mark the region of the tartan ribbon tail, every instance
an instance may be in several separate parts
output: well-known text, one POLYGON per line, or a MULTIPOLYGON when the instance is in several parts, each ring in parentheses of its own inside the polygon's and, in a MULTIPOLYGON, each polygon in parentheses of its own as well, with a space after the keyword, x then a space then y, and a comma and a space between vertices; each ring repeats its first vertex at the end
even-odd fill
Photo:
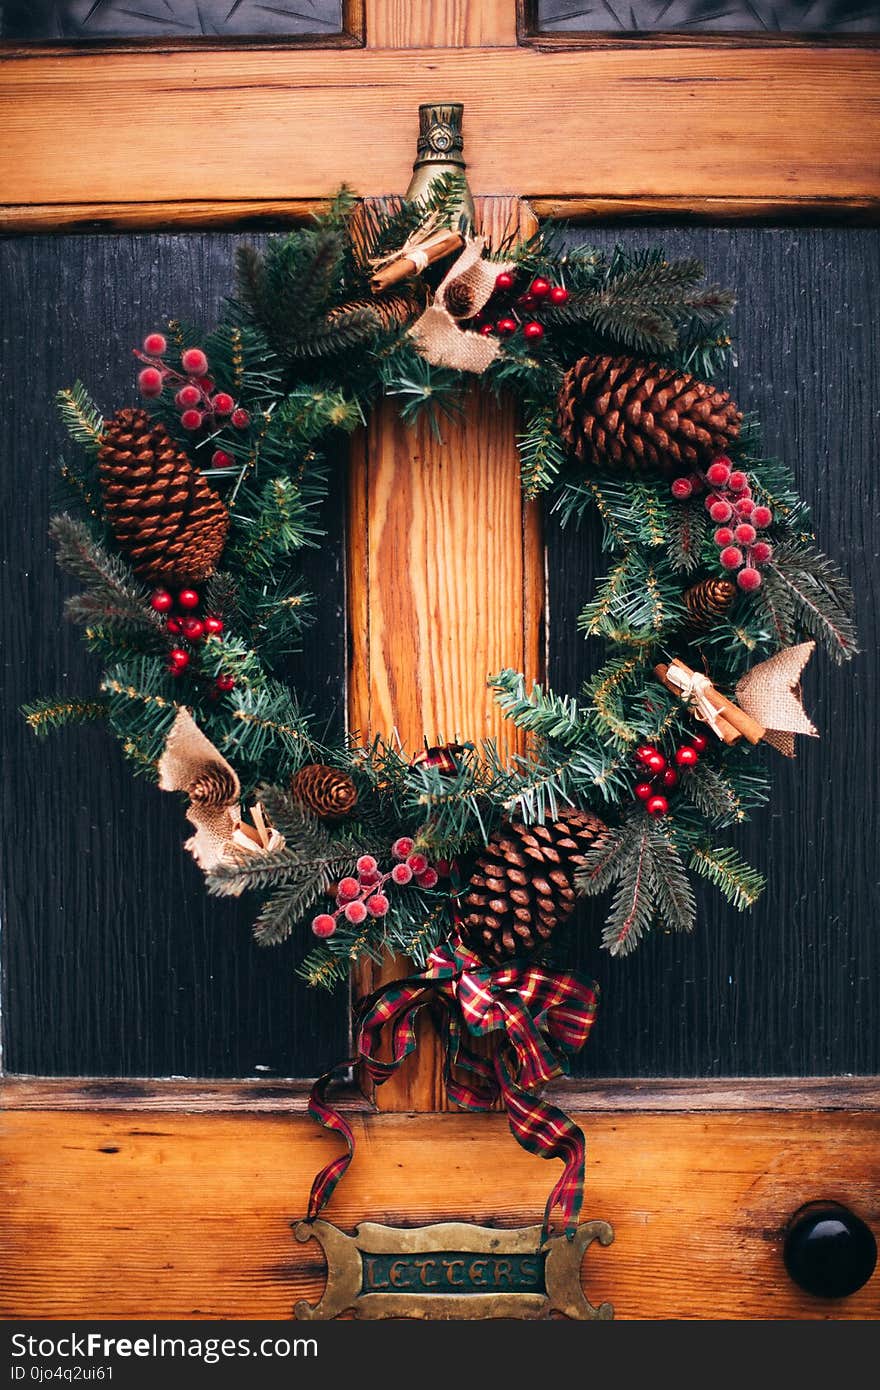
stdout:
POLYGON ((355 1141, 353 1130, 341 1113, 328 1103, 326 1096, 329 1086, 336 1080, 345 1079, 353 1063, 349 1061, 338 1065, 317 1080, 311 1090, 308 1107, 309 1114, 323 1127, 342 1136, 346 1144, 346 1151, 329 1162, 316 1176, 312 1184, 308 1206, 307 1221, 311 1222, 315 1220, 329 1200, 338 1183, 345 1174, 353 1158, 355 1141))
POLYGON ((546 1159, 559 1158, 563 1163, 563 1171, 551 1192, 545 1207, 541 1236, 542 1244, 549 1238, 553 1210, 558 1205, 562 1215, 567 1239, 573 1239, 582 1207, 585 1175, 586 1145, 583 1131, 564 1111, 533 1093, 524 1090, 517 1084, 503 1049, 496 1056, 496 1069, 511 1131, 522 1147, 532 1154, 546 1159))

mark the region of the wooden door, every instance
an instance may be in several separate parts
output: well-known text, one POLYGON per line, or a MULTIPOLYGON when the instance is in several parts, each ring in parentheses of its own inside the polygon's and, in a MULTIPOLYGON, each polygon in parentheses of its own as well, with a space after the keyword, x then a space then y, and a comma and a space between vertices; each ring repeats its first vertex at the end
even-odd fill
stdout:
MULTIPOLYGON (((3 54, 6 281, 17 304, 85 295, 111 321, 134 277, 141 305, 190 279, 194 301, 218 292, 233 237, 207 238, 206 230, 301 217, 345 180, 366 196, 406 187, 420 101, 463 100, 469 178, 488 230, 547 214, 608 221, 596 238, 655 238, 621 223, 696 216, 717 228, 664 230, 676 249, 697 244, 720 279, 728 266, 747 295, 740 383, 751 389, 755 360, 779 411, 808 468, 807 439, 847 448, 840 470, 809 474, 840 557, 866 592, 877 592, 856 457, 867 475, 870 353, 865 306, 880 190, 875 151, 880 95, 876 49, 847 34, 840 43, 561 34, 551 5, 366 2, 345 4, 338 39, 159 41, 101 35, 74 48, 33 46, 7 31, 3 54), (798 310, 796 342, 767 325, 798 310), (809 279, 820 284, 808 313, 797 309, 809 279), (844 353, 835 313, 850 306, 844 353), (780 234, 744 222, 786 221, 780 234), (841 434, 821 431, 836 410, 841 434)), ((282 990, 217 948, 216 923, 178 862, 175 826, 147 836, 150 863, 171 863, 172 913, 200 920, 189 982, 172 961, 179 1011, 191 1006, 219 1036, 237 1010, 236 1046, 192 1054, 155 969, 151 1002, 138 995, 144 977, 109 929, 121 904, 125 931, 156 941, 156 921, 138 915, 138 886, 110 822, 78 840, 77 867, 55 866, 93 892, 94 934, 69 969, 39 973, 39 895, 10 870, 6 1058, 4 1133, 9 1317, 288 1317, 297 1299, 318 1297, 324 1270, 315 1246, 294 1246, 288 1223, 303 1213, 310 1179, 335 1147, 306 1117, 303 1077, 333 1057, 344 1035, 343 1009, 298 997, 290 1023, 282 990), (84 988, 95 991, 87 1052, 64 1021, 84 988), (132 1033, 102 1032, 102 1000, 121 1000, 132 1033), (57 1022, 52 1046, 27 1013, 37 1004, 57 1022), (277 1025, 298 1033, 279 1048, 277 1025), (136 1231, 117 1213, 137 1210, 136 1231)), ((868 665, 828 737, 825 770, 785 790, 788 824, 774 823, 774 847, 786 868, 764 933, 780 932, 788 954, 752 942, 746 964, 728 923, 715 933, 707 911, 696 949, 659 939, 623 984, 607 982, 617 1008, 585 1074, 564 1091, 589 1136, 587 1213, 612 1221, 616 1243, 588 1260, 588 1292, 627 1318, 865 1318, 878 1314, 877 1279, 839 1304, 808 1298, 785 1276, 779 1250, 786 1221, 806 1200, 834 1197, 877 1225, 877 997, 867 936, 853 935, 853 995, 846 995, 846 961, 826 954, 824 978, 803 946, 826 941, 836 902, 824 898, 797 939, 788 924, 796 896, 827 880, 795 846, 837 758, 850 759, 841 795, 851 794, 870 727, 868 665), (732 994, 707 1017, 727 978, 760 994, 761 1006, 743 1011, 732 994)), ((480 682, 496 660, 542 674, 547 629, 553 682, 573 690, 585 667, 572 638, 571 593, 587 591, 595 557, 519 501, 512 414, 476 399, 441 451, 428 434, 412 436, 381 410, 351 454, 348 489, 349 720, 353 728, 482 736, 493 724, 480 682), (476 611, 460 575, 478 577, 484 606, 476 611), (478 542, 489 517, 497 548, 490 560, 478 542), (439 546, 432 518, 454 516, 439 546)), ((438 1060, 426 1038, 418 1058, 380 1100, 352 1092, 346 1104, 361 1142, 357 1162, 328 1214, 345 1229, 365 1218, 411 1223, 454 1218, 518 1225, 534 1223, 546 1197, 547 1167, 516 1149, 504 1118, 444 1112, 438 1060)), ((7 817, 50 845, 70 821, 52 822, 53 776, 71 787, 98 755, 96 743, 73 755, 39 754, 39 818, 16 802, 7 817)), ((821 847, 850 884, 849 917, 867 916, 870 851, 858 832, 821 847)), ((35 625, 52 633, 60 604, 27 584, 10 620, 19 663, 32 647, 35 625)), ((47 313, 45 332, 23 340, 33 392, 55 385, 46 364, 65 332, 47 313)), ((28 477, 45 469, 39 413, 6 416, 16 457, 29 440, 28 477)), ((131 818, 150 817, 111 771, 89 787, 131 818)), ((316 677, 324 698, 340 691, 340 662, 330 651, 316 677)), ((112 378, 106 345, 95 335, 84 347, 112 378)), ((329 621, 342 589, 333 576, 325 596, 329 621)))

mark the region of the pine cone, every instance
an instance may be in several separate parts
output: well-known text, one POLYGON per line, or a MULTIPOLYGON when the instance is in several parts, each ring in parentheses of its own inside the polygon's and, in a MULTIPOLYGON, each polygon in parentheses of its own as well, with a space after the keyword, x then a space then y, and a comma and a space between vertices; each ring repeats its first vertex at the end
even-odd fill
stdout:
POLYGON ((188 790, 189 799, 203 806, 220 807, 229 805, 236 800, 239 793, 238 782, 228 767, 222 764, 217 764, 205 768, 194 780, 188 790))
POLYGON ((343 770, 315 762, 300 769, 291 779, 290 788, 292 796, 321 820, 339 820, 349 814, 357 804, 357 791, 353 779, 343 770))
POLYGON ((636 470, 655 468, 665 472, 707 464, 738 436, 742 416, 728 393, 676 369, 638 361, 629 357, 582 357, 565 375, 559 394, 557 424, 563 442, 586 466, 618 466, 636 470))
POLYGON ((220 496, 208 486, 201 474, 168 435, 164 427, 139 408, 121 409, 106 423, 98 455, 100 481, 107 515, 119 547, 127 553, 137 576, 149 582, 196 582, 209 578, 223 550, 229 525, 229 514, 220 496))
POLYGON ((687 589, 683 595, 683 600, 690 616, 689 626, 692 630, 705 631, 721 620, 731 605, 736 594, 736 585, 728 579, 721 577, 710 577, 699 581, 687 589))
POLYGON ((468 886, 460 902, 462 940, 488 965, 500 965, 510 958, 533 952, 571 913, 575 904, 574 871, 583 864, 587 850, 606 828, 603 822, 590 813, 574 809, 562 813, 557 820, 529 826, 521 822, 508 822, 495 832, 478 858, 468 886))
POLYGON ((443 293, 445 307, 454 318, 462 319, 471 317, 475 311, 475 302, 473 289, 464 275, 459 278, 450 282, 446 287, 443 293))
POLYGON ((376 297, 364 298, 348 301, 327 313, 327 324, 331 327, 341 322, 350 312, 369 310, 376 315, 383 329, 389 329, 407 324, 415 318, 420 311, 419 302, 411 295, 404 293, 392 293, 376 297))

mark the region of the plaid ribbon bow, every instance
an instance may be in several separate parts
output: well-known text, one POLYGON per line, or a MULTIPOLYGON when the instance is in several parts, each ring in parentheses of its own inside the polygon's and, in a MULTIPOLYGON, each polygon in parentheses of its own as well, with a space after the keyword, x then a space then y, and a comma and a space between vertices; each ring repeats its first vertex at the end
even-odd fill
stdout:
MULTIPOLYGON (((565 1058, 579 1051, 587 1040, 598 1006, 598 985, 588 985, 573 974, 515 962, 500 969, 489 969, 456 938, 433 951, 423 972, 388 983, 362 1001, 358 1010, 356 1042, 358 1056, 376 1085, 386 1082, 416 1046, 415 1020, 420 1009, 434 999, 443 1005, 444 1070, 448 1094, 462 1109, 489 1110, 500 1094, 504 1102, 511 1131, 525 1149, 543 1158, 560 1158, 565 1166, 545 1206, 542 1239, 548 1237, 552 1210, 558 1203, 570 1239, 576 1228, 583 1198, 585 1143, 582 1131, 563 1111, 540 1098, 537 1089, 565 1072, 565 1058), (491 1059, 479 1056, 470 1039, 497 1032, 504 1034, 491 1059), (391 1061, 379 1061, 377 1056, 385 1029, 390 1029, 391 1061)), ((352 1063, 346 1062, 319 1078, 310 1095, 309 1112, 322 1126, 343 1136, 347 1151, 329 1163, 315 1178, 309 1199, 308 1220, 315 1220, 349 1166, 354 1154, 354 1134, 346 1119, 325 1100, 329 1084, 344 1075, 352 1063)))

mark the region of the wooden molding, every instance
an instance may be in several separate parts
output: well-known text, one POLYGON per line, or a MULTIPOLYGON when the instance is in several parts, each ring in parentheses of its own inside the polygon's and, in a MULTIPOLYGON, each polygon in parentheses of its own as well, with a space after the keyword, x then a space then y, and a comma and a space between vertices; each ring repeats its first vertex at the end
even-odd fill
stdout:
MULTIPOLYGON (((880 1112, 880 1077, 780 1077, 700 1079, 628 1078, 565 1082, 548 1089, 547 1095, 569 1111, 585 1113, 700 1113, 810 1111, 880 1112)), ((181 1114, 237 1113, 305 1115, 311 1081, 100 1078, 55 1078, 11 1076, 0 1080, 0 1110, 123 1111, 181 1114)), ((357 1088, 337 1090, 334 1104, 347 1113, 370 1113, 375 1107, 357 1088)))
POLYGON ((518 194, 543 207, 564 205, 573 215, 675 215, 693 206, 718 219, 797 212, 876 219, 880 198, 880 50, 874 47, 777 48, 753 44, 725 50, 695 44, 670 52, 658 47, 541 52, 534 48, 420 49, 407 51, 360 49, 232 49, 80 52, 72 62, 45 55, 5 53, 0 63, 5 135, 0 163, 4 229, 81 224, 107 214, 115 226, 142 213, 148 226, 178 210, 196 226, 200 215, 216 226, 215 208, 224 216, 269 216, 327 197, 344 181, 364 195, 400 190, 408 183, 420 101, 444 94, 463 101, 469 178, 475 194, 518 194), (559 139, 559 112, 565 112, 565 139, 559 139))

